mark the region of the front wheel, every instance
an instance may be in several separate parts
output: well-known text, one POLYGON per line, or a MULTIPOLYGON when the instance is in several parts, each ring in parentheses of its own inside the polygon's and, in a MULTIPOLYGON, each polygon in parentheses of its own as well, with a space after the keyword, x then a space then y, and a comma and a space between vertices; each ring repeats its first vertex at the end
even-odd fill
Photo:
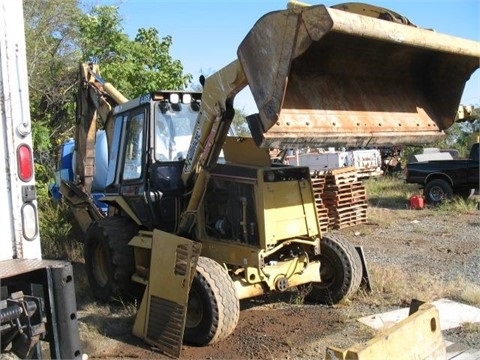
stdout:
POLYGON ((184 339, 185 343, 198 346, 202 346, 214 343, 225 338, 232 333, 236 326, 239 318, 239 300, 232 280, 225 269, 217 262, 208 258, 200 257, 197 264, 196 273, 190 290, 188 302, 184 339))
POLYGON ((94 296, 98 299, 104 301, 114 300, 117 297, 136 297, 140 293, 137 289, 137 285, 130 280, 131 276, 134 272, 134 257, 133 248, 127 244, 138 231, 138 227, 130 218, 120 217, 105 218, 98 221, 91 226, 87 233, 84 246, 84 254, 86 271, 90 286, 94 296))
POLYGON ((446 180, 440 179, 433 179, 426 184, 424 190, 424 195, 428 204, 438 204, 446 199, 450 199, 453 195, 453 189, 451 185, 446 180))
POLYGON ((319 256, 320 262, 320 271, 321 283, 312 283, 311 291, 307 296, 307 300, 325 304, 334 304, 353 295, 358 289, 360 285, 362 277, 362 265, 360 257, 354 246, 347 241, 332 235, 322 237, 321 244, 321 252, 319 256))

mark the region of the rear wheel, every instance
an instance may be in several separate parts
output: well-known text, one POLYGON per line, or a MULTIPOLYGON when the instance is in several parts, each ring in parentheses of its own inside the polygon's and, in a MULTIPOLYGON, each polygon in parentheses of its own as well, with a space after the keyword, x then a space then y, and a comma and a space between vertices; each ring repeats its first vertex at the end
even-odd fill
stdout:
POLYGON ((99 220, 88 230, 84 246, 84 255, 87 275, 93 295, 98 299, 104 301, 108 301, 118 297, 137 297, 139 293, 138 285, 131 281, 131 276, 134 272, 134 259, 133 248, 127 244, 138 231, 137 225, 131 220, 125 217, 112 217, 99 220))
POLYGON ((319 257, 321 264, 320 269, 321 283, 312 283, 312 287, 310 292, 307 297, 307 300, 326 304, 334 304, 339 302, 343 299, 352 296, 358 289, 360 285, 362 277, 362 265, 360 257, 354 246, 347 241, 332 235, 327 236, 329 237, 324 236, 321 241, 321 253, 319 257))
POLYGON ((188 344, 199 346, 208 345, 223 339, 232 333, 237 324, 239 316, 239 300, 232 280, 226 271, 220 264, 209 258, 200 257, 197 264, 196 273, 192 283, 189 295, 184 340, 188 344))
POLYGON ((437 204, 452 197, 453 195, 453 189, 451 185, 446 180, 440 179, 433 179, 426 184, 424 190, 424 195, 426 199, 427 203, 433 204, 437 204))

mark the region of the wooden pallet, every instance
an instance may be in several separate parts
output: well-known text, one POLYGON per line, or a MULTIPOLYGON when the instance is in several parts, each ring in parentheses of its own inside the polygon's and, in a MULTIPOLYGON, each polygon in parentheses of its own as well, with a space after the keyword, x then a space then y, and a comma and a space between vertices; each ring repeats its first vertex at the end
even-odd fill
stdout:
POLYGON ((339 229, 364 223, 366 223, 367 219, 367 212, 368 204, 362 203, 348 206, 328 207, 329 211, 329 225, 335 229, 339 229))
POLYGON ((334 214, 340 216, 344 214, 367 211, 368 206, 367 202, 362 204, 357 204, 348 206, 328 207, 329 211, 329 214, 334 214))
POLYGON ((334 223, 330 225, 329 224, 329 228, 336 230, 340 230, 345 228, 363 224, 366 223, 366 220, 362 220, 360 221, 352 221, 348 222, 334 223))
POLYGON ((312 175, 312 184, 320 227, 323 232, 329 229, 339 229, 360 224, 366 222, 368 203, 366 189, 362 182, 358 180, 356 167, 345 167, 326 171, 322 173, 318 172, 312 175))
POLYGON ((367 202, 367 196, 366 189, 364 185, 361 184, 354 187, 350 187, 339 190, 333 190, 330 188, 325 189, 322 194, 322 199, 324 203, 328 206, 339 206, 359 203, 360 202, 367 202))
POLYGON ((367 215, 366 211, 358 212, 354 211, 356 212, 351 212, 347 213, 339 214, 334 217, 329 217, 329 222, 336 223, 340 223, 352 221, 362 221, 366 220, 367 215))
POLYGON ((323 177, 312 178, 311 180, 312 184, 312 187, 315 193, 321 194, 325 188, 326 182, 325 176, 321 176, 323 177))
POLYGON ((360 188, 348 190, 339 191, 325 190, 322 195, 321 198, 326 199, 344 199, 353 198, 361 196, 365 196, 366 198, 366 190, 364 187, 360 187, 360 188))
POLYGON ((312 184, 313 183, 325 183, 326 181, 326 174, 324 173, 320 174, 319 173, 311 175, 312 184))
POLYGON ((360 181, 356 181, 354 182, 339 184, 326 184, 324 188, 324 191, 332 191, 343 192, 355 190, 360 189, 365 189, 365 185, 361 182, 360 181))
POLYGON ((329 184, 337 184, 335 185, 349 183, 358 181, 356 167, 347 167, 345 168, 341 168, 328 171, 326 175, 326 183, 329 184))
POLYGON ((341 229, 352 226, 363 224, 367 222, 367 217, 366 210, 365 212, 360 214, 358 213, 351 213, 343 214, 342 216, 329 219, 329 226, 333 228, 334 229, 341 229))
POLYGON ((317 207, 317 211, 319 222, 320 229, 323 233, 324 232, 328 231, 329 225, 329 221, 328 210, 326 207, 320 208, 317 207))
POLYGON ((330 199, 326 198, 322 200, 325 206, 334 208, 337 207, 350 206, 360 204, 366 204, 368 200, 366 196, 360 196, 356 197, 351 197, 344 199, 330 199))
POLYGON ((339 175, 347 173, 356 173, 357 171, 358 170, 354 167, 343 167, 341 168, 340 168, 328 170, 326 172, 327 175, 339 175))

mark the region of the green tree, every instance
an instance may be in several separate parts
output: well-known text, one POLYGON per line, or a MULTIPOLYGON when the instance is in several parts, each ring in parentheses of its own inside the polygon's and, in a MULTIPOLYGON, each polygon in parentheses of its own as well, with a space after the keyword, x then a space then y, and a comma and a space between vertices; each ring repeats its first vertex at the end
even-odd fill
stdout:
POLYGON ((134 40, 130 40, 121 27, 121 19, 116 6, 102 6, 93 8, 91 12, 83 17, 80 23, 81 45, 83 52, 83 60, 97 62, 100 66, 103 78, 111 83, 129 99, 151 91, 164 89, 173 90, 184 89, 190 82, 193 77, 189 74, 184 74, 181 62, 172 58, 169 53, 172 42, 172 36, 160 37, 158 32, 155 28, 139 29, 134 40))
POLYGON ((181 89, 189 83, 191 76, 183 73, 183 67, 180 61, 172 59, 169 54, 172 38, 168 36, 161 39, 155 29, 139 29, 136 39, 130 40, 121 27, 121 20, 116 7, 96 7, 89 13, 85 13, 80 7, 78 0, 23 0, 29 78, 30 104, 34 141, 35 163, 42 243, 48 257, 64 256, 65 252, 70 252, 69 224, 65 206, 55 206, 49 196, 48 185, 53 182, 56 147, 69 137, 73 136, 75 128, 75 98, 78 82, 78 64, 87 60, 99 61, 104 77, 128 97, 133 97, 152 90, 161 89, 181 89))
POLYGON ((232 126, 234 129, 237 136, 247 137, 251 137, 251 135, 246 119, 246 114, 243 110, 237 109, 235 109, 235 113, 234 117, 232 121, 232 126))
POLYGON ((79 55, 78 38, 78 23, 81 13, 76 0, 24 0, 23 4, 27 58, 27 64, 29 79, 30 109, 31 115, 35 157, 35 167, 43 257, 66 257, 70 243, 68 233, 70 226, 65 216, 66 212, 61 208, 54 205, 49 195, 48 185, 53 181, 54 153, 55 146, 71 135, 75 120, 72 94, 76 81, 76 72, 79 55))
POLYGON ((27 54, 27 63, 29 75, 30 106, 33 128, 36 162, 43 164, 50 162, 49 150, 53 145, 52 140, 57 138, 60 142, 70 133, 74 122, 71 92, 75 82, 76 63, 79 56, 77 41, 78 36, 77 25, 81 13, 75 0, 24 0, 24 13, 27 54))

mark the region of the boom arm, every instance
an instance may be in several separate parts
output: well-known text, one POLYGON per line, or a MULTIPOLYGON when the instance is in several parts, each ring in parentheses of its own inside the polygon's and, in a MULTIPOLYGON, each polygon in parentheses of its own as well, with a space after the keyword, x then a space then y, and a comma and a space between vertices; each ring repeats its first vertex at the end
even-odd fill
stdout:
POLYGON ((233 103, 234 96, 248 84, 239 61, 236 60, 205 80, 200 111, 197 119, 182 175, 182 180, 186 183, 196 174, 195 182, 187 209, 183 212, 180 221, 178 231, 181 234, 189 231, 194 220, 194 216, 205 191, 208 175, 207 169, 217 161, 234 116, 233 103))
POLYGON ((107 143, 111 145, 111 138, 113 134, 113 128, 114 122, 112 116, 112 108, 129 100, 109 83, 105 82, 99 75, 99 70, 98 66, 91 63, 82 63, 79 70, 80 78, 79 88, 77 102, 77 131, 75 144, 76 148, 76 153, 75 172, 77 185, 81 186, 86 193, 90 193, 94 174, 95 152, 95 143, 97 127, 97 118, 99 117, 107 136, 107 143))

